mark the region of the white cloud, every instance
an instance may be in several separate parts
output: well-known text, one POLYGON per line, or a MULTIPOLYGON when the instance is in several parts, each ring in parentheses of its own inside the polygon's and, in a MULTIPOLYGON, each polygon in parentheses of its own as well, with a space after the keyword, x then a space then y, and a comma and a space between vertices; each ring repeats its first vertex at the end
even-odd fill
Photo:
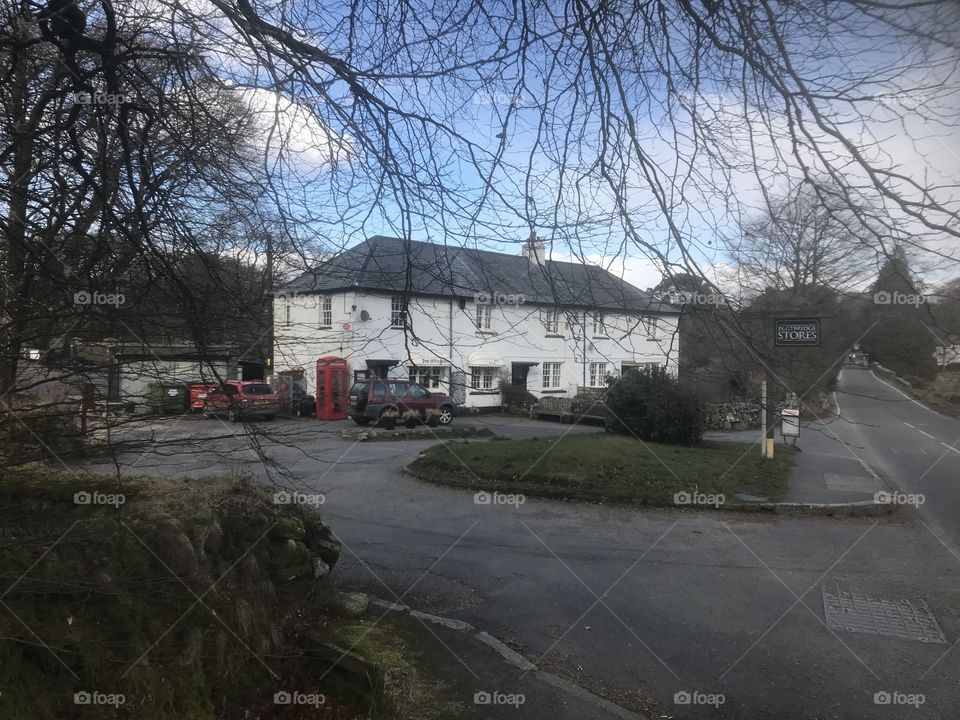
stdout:
POLYGON ((308 169, 320 169, 347 161, 353 154, 353 147, 349 138, 338 134, 324 124, 309 107, 282 97, 276 93, 265 89, 249 89, 242 92, 246 102, 255 116, 260 132, 257 144, 271 156, 282 154, 286 159, 308 169))

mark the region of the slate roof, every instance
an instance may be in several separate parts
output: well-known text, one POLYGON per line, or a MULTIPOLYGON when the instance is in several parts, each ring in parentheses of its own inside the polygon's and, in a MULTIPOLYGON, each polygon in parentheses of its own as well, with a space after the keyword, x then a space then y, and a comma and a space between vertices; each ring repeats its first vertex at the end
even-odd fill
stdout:
POLYGON ((679 313, 680 309, 636 288, 598 266, 547 260, 542 267, 522 256, 380 236, 374 236, 334 257, 276 290, 274 294, 289 293, 322 293, 347 290, 361 290, 401 294, 472 298, 479 292, 523 295, 525 302, 624 311, 679 313))

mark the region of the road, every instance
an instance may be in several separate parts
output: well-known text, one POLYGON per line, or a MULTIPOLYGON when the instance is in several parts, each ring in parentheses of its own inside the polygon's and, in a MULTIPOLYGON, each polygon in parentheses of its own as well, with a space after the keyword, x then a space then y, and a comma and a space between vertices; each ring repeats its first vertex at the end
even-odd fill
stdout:
MULTIPOLYGON (((960 634, 960 562, 923 524, 924 517, 910 509, 886 519, 824 519, 670 510, 643 510, 530 499, 518 507, 474 504, 472 493, 421 483, 401 471, 429 442, 347 443, 328 424, 290 421, 269 426, 276 438, 258 438, 264 453, 298 477, 295 488, 326 494, 323 514, 343 542, 344 550, 334 576, 338 583, 473 623, 553 670, 620 701, 647 697, 660 705, 660 716, 688 719, 801 720, 922 720, 953 717, 960 704, 960 649, 952 649, 960 634), (821 591, 857 592, 884 599, 921 598, 928 604, 949 642, 945 645, 826 629, 821 591), (924 694, 919 708, 874 704, 876 692, 924 694), (676 705, 675 695, 682 692, 724 696, 723 705, 676 705)), ((120 468, 198 476, 219 470, 266 480, 267 470, 237 426, 193 420, 156 422, 143 430, 174 442, 156 444, 157 452, 120 457, 120 468), (196 443, 179 452, 177 442, 196 443)), ((905 403, 876 400, 873 380, 844 370, 841 404, 852 407, 847 383, 864 382, 863 412, 871 414, 869 425, 842 424, 851 453, 888 450, 891 457, 908 456, 912 428, 867 444, 877 427, 894 428, 898 413, 926 413, 905 403)), ((490 416, 476 420, 514 438, 569 432, 570 426, 490 416)), ((513 710, 489 717, 517 717, 513 710)), ((936 437, 932 424, 921 427, 936 437)))
POLYGON ((960 421, 930 410, 866 368, 846 365, 840 376, 837 396, 842 422, 830 424, 837 436, 847 442, 849 448, 868 461, 872 466, 894 482, 905 494, 924 495, 920 513, 954 549, 960 548, 960 421))

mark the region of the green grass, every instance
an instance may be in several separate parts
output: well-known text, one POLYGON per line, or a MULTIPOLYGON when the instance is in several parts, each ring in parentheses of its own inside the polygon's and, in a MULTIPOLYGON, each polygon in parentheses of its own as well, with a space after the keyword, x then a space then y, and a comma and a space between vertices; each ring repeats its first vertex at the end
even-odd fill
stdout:
POLYGON ((619 435, 579 435, 571 437, 483 443, 447 443, 433 447, 417 459, 409 468, 421 478, 437 483, 467 488, 590 501, 638 504, 672 505, 677 492, 723 494, 727 504, 737 504, 736 492, 759 496, 774 502, 782 500, 786 492, 789 472, 794 463, 794 449, 778 446, 774 461, 763 461, 756 446, 739 443, 706 443, 698 447, 685 447, 641 442, 633 438, 619 435))

